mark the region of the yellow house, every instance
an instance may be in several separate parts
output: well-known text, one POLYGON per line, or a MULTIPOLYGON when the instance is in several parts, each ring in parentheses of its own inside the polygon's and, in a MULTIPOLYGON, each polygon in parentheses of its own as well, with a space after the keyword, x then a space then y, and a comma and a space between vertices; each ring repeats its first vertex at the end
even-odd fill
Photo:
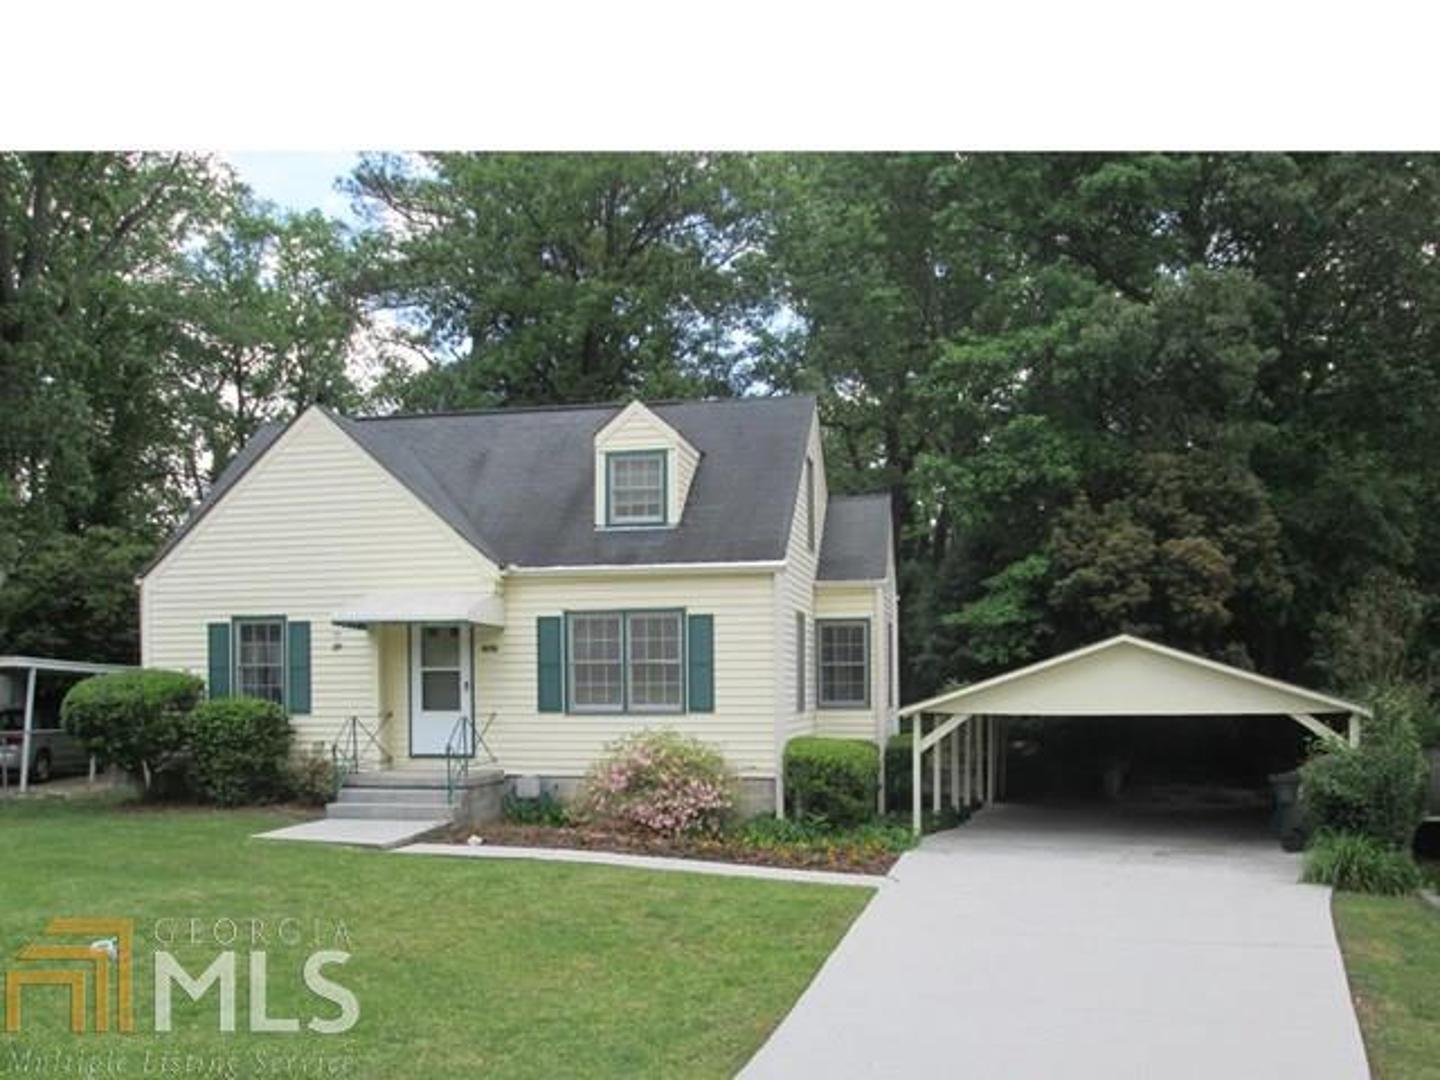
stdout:
POLYGON ((781 762, 785 741, 799 734, 834 734, 882 741, 896 726, 896 591, 888 496, 830 497, 814 398, 777 398, 529 409, 356 419, 312 407, 286 426, 265 428, 248 444, 141 578, 142 662, 203 674, 213 695, 247 694, 285 703, 305 750, 343 759, 362 776, 439 774, 480 761, 507 784, 566 793, 608 743, 631 731, 661 726, 699 737, 722 750, 741 776, 750 809, 782 805, 781 762))

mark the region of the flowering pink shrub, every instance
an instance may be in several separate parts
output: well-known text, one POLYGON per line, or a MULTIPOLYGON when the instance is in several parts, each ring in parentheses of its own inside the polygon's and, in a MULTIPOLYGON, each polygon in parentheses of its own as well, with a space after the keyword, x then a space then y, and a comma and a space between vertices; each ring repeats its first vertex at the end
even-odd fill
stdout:
POLYGON ((717 832, 735 805, 735 780, 719 751, 700 741, 671 731, 651 730, 628 735, 607 748, 607 754, 589 770, 578 807, 584 817, 607 826, 669 836, 717 832))

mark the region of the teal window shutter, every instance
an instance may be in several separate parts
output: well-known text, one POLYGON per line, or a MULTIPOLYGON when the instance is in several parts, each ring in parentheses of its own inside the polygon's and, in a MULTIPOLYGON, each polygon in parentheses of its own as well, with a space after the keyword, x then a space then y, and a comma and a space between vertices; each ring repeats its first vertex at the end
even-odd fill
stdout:
POLYGON ((311 710, 311 627, 309 621, 289 621, 287 625, 288 678, 287 691, 287 703, 291 714, 308 714, 311 710))
POLYGON ((538 663, 537 670, 538 692, 538 711, 543 712, 561 712, 564 708, 563 627, 563 618, 556 616, 542 616, 537 619, 537 641, 538 663))
POLYGON ((708 614, 696 614, 688 616, 688 708, 690 712, 713 712, 715 707, 713 650, 714 644, 713 616, 708 614))
POLYGON ((208 677, 207 682, 208 696, 212 699, 230 697, 231 657, 230 633, 231 629, 229 622, 208 624, 208 677))

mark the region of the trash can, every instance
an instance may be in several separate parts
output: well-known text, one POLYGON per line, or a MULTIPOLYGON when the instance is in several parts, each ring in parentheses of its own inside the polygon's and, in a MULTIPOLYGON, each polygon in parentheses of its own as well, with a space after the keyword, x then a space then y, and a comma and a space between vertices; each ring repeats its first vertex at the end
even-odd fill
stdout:
POLYGON ((1269 775, 1273 798, 1272 829, 1286 851, 1297 851, 1305 845, 1305 831, 1299 801, 1300 776, 1297 770, 1269 775))

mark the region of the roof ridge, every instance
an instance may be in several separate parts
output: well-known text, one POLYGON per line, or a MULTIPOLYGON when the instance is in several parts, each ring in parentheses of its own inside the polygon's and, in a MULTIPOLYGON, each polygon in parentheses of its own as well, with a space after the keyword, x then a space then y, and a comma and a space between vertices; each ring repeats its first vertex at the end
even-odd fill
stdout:
POLYGON ((466 409, 445 409, 428 412, 411 411, 379 415, 352 416, 343 414, 347 420, 362 422, 519 414, 575 412, 624 408, 634 401, 638 401, 650 408, 683 405, 718 405, 772 403, 770 402, 817 400, 813 394, 784 394, 780 395, 743 395, 721 398, 674 398, 649 400, 638 398, 616 401, 546 405, 519 405, 466 409))

